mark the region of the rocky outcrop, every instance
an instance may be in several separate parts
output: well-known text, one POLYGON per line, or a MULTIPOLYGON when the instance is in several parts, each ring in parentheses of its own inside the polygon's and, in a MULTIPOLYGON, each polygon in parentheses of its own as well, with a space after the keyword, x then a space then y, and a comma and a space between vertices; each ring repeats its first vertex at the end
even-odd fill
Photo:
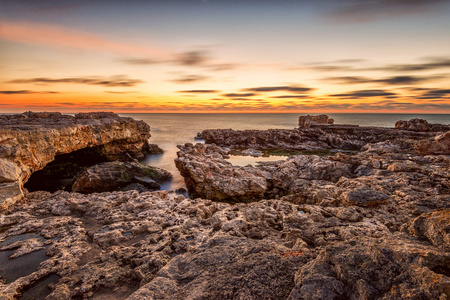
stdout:
POLYGON ((12 191, 19 191, 19 194, 1 193, 0 200, 0 205, 6 205, 21 197, 21 189, 32 173, 43 168, 58 155, 69 153, 82 149, 87 149, 108 160, 123 158, 126 153, 136 158, 142 157, 148 147, 148 140, 150 136, 150 128, 144 121, 136 121, 131 118, 124 118, 112 113, 83 113, 72 116, 58 113, 42 113, 28 112, 17 115, 0 115, 0 170, 0 190, 7 188, 12 191))
POLYGON ((36 192, 26 195, 28 205, 15 208, 7 215, 0 216, 0 251, 6 251, 9 257, 8 264, 1 264, 0 299, 14 299, 20 296, 29 297, 36 284, 46 281, 49 288, 45 294, 34 295, 35 299, 68 299, 78 298, 109 299, 184 299, 191 297, 202 299, 377 299, 395 298, 446 299, 450 294, 449 251, 445 250, 449 245, 446 229, 450 207, 433 212, 416 213, 420 205, 436 206, 449 204, 444 198, 422 201, 433 191, 420 189, 406 196, 406 185, 393 194, 392 199, 377 206, 331 206, 324 202, 318 205, 296 204, 280 200, 267 200, 246 204, 242 203, 233 205, 201 199, 190 199, 163 191, 139 193, 135 191, 93 194, 36 192), (23 267, 22 261, 35 257, 38 261, 23 267), (2 270, 13 263, 15 272, 5 274, 2 270))
POLYGON ((300 128, 309 128, 313 125, 333 124, 335 120, 331 119, 328 115, 318 115, 314 116, 309 115, 305 116, 300 116, 299 118, 299 122, 298 124, 300 128))
POLYGON ((217 200, 241 201, 246 202, 264 198, 286 197, 297 203, 306 199, 312 204, 330 201, 347 205, 372 206, 385 202, 393 193, 393 187, 405 189, 410 193, 416 193, 408 188, 410 184, 414 184, 416 189, 429 189, 431 185, 436 189, 435 194, 449 194, 450 162, 447 157, 414 155, 406 153, 397 153, 395 147, 387 147, 384 151, 370 149, 356 154, 338 153, 334 155, 323 156, 309 155, 296 155, 283 160, 271 162, 262 162, 254 166, 234 166, 226 160, 227 156, 227 150, 214 145, 196 144, 187 144, 181 147, 176 160, 176 165, 186 182, 189 191, 193 196, 217 200), (387 149, 394 149, 386 153, 387 149))
POLYGON ((412 131, 427 132, 438 132, 449 131, 450 129, 450 125, 438 124, 431 124, 426 121, 427 120, 419 119, 412 119, 408 121, 406 121, 400 120, 395 123, 395 127, 396 129, 412 131))
POLYGON ((437 154, 450 155, 450 131, 447 131, 447 132, 439 135, 433 138, 422 140, 417 143, 417 148, 419 153, 427 155, 432 154, 437 154))
POLYGON ((82 172, 76 177, 71 190, 75 192, 89 193, 98 192, 114 191, 134 183, 137 183, 142 185, 149 189, 156 190, 160 189, 160 184, 173 178, 172 175, 168 172, 162 169, 148 166, 144 166, 138 163, 132 162, 127 163, 115 161, 98 164, 88 168, 82 172))

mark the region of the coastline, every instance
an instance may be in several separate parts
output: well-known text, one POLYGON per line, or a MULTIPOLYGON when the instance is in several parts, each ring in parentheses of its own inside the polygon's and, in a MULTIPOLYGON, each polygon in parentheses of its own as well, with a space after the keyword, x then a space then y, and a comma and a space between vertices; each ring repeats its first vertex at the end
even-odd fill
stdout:
MULTIPOLYGON (((180 147, 175 164, 187 182, 191 198, 164 191, 127 190, 93 193, 24 191, 25 197, 0 215, 0 252, 7 253, 6 260, 26 262, 28 255, 41 254, 38 267, 30 273, 6 278, 0 285, 0 296, 12 300, 53 276, 45 299, 114 297, 118 299, 181 299, 193 295, 204 298, 257 299, 324 299, 364 297, 368 299, 391 298, 410 296, 429 299, 450 297, 450 234, 447 229, 450 219, 450 126, 437 126, 421 121, 400 122, 397 128, 361 128, 330 125, 329 117, 307 117, 292 129, 243 131, 221 130, 206 130, 201 133, 207 144, 185 144, 180 147), (337 151, 331 155, 293 155, 277 162, 267 162, 254 166, 235 166, 225 160, 233 147, 259 151, 265 147, 314 151, 326 149, 352 150, 356 152, 337 151)), ((115 159, 129 154, 131 141, 121 136, 114 140, 99 139, 101 145, 121 145, 120 155, 117 148, 108 148, 115 159)), ((47 162, 36 168, 17 165, 15 171, 20 184, 39 168, 43 168, 47 162)), ((134 125, 136 121, 109 115, 93 123, 134 125)), ((147 128, 142 131, 138 144, 148 140, 147 128)), ((131 160, 120 162, 128 166, 137 162, 131 160)), ((92 139, 90 133, 78 139, 92 139)), ((30 163, 25 159, 17 160, 26 165, 30 163)), ((114 125, 118 133, 123 127, 114 125)))

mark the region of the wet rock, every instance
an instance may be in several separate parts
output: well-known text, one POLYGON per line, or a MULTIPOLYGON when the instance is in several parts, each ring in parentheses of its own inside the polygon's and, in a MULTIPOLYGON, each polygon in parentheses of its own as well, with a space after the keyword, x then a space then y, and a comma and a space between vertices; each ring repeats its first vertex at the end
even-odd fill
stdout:
POLYGON ((159 183, 172 179, 172 175, 168 172, 159 168, 142 165, 138 163, 127 163, 115 161, 98 164, 87 169, 77 176, 75 181, 72 187, 72 191, 86 193, 113 191, 128 186, 133 183, 141 184, 150 189, 159 189, 160 187, 159 183))

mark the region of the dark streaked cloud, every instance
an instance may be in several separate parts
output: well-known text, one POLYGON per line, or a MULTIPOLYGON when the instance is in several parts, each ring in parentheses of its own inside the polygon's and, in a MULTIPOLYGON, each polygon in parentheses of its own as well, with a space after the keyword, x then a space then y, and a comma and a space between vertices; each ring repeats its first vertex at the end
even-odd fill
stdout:
POLYGON ((256 93, 226 93, 228 94, 224 94, 221 96, 230 97, 228 98, 244 97, 251 97, 257 95, 256 93))
POLYGON ((119 94, 126 94, 137 93, 137 91, 104 91, 104 93, 119 94))
POLYGON ((131 87, 144 82, 144 81, 137 79, 129 79, 121 75, 116 76, 108 77, 81 77, 59 78, 50 78, 42 77, 38 78, 22 79, 17 79, 9 81, 8 83, 27 84, 47 84, 66 83, 81 84, 94 85, 98 85, 112 87, 131 87))
POLYGON ((177 91, 177 93, 195 93, 193 94, 197 93, 201 94, 210 93, 219 93, 222 91, 218 90, 180 90, 182 91, 177 91))
POLYGON ((284 99, 291 99, 289 98, 296 99, 303 99, 308 97, 310 96, 302 95, 282 95, 278 96, 273 96, 269 98, 284 99))
POLYGON ((379 97, 394 98, 398 97, 396 93, 390 92, 383 90, 359 90, 357 91, 353 91, 345 93, 328 95, 331 97, 334 97, 348 99, 359 99, 371 97, 379 97))
POLYGON ((177 57, 174 61, 175 64, 178 64, 188 66, 197 66, 205 64, 210 58, 207 53, 206 51, 189 51, 179 54, 177 57))
POLYGON ((191 83, 197 82, 204 81, 210 78, 209 76, 198 75, 194 74, 189 74, 191 75, 184 75, 179 77, 175 79, 169 80, 169 81, 180 84, 191 83))
POLYGON ((290 86, 271 86, 269 87, 263 87, 247 88, 240 90, 242 91, 255 92, 273 92, 280 91, 298 93, 304 93, 309 92, 313 90, 314 89, 306 87, 290 86))
POLYGON ((55 94, 60 92, 52 91, 40 91, 22 90, 14 90, 12 91, 0 91, 0 94, 10 95, 17 94, 55 94))
POLYGON ((373 79, 365 77, 357 76, 332 77, 325 78, 326 81, 331 81, 344 84, 358 84, 377 83, 391 85, 408 85, 417 84, 432 80, 443 78, 444 77, 440 75, 428 76, 408 76, 396 76, 380 79, 373 79))
POLYGON ((423 71, 439 69, 446 68, 450 68, 450 57, 434 57, 428 58, 422 63, 408 64, 399 64, 389 65, 378 69, 380 70, 400 72, 409 71, 423 71))
POLYGON ((433 89, 435 90, 430 90, 425 93, 418 98, 421 99, 440 99, 445 97, 446 99, 449 95, 450 97, 450 89, 433 89))

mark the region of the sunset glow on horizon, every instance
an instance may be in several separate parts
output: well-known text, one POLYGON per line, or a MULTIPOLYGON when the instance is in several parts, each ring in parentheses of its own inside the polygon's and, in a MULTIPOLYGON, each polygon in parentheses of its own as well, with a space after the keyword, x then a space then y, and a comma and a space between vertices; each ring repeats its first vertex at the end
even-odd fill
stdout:
POLYGON ((83 111, 146 112, 197 112, 350 113, 450 113, 450 3, 446 1, 323 0, 319 1, 295 0, 228 0, 106 1, 102 0, 56 1, 12 1, 0 0, 3 8, 0 13, 0 113, 35 111, 58 111, 70 113, 83 111))

